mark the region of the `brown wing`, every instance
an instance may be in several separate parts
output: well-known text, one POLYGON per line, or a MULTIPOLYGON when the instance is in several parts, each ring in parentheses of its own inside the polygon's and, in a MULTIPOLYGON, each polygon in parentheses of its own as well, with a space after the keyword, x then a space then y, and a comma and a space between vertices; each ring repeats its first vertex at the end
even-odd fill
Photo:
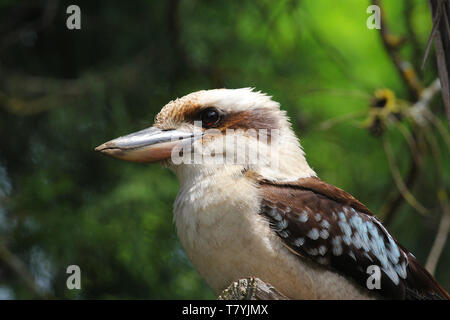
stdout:
POLYGON ((359 284, 367 288, 366 284, 370 275, 368 271, 368 266, 378 266, 381 272, 380 289, 373 289, 384 297, 399 299, 450 299, 449 295, 417 261, 412 254, 402 247, 365 206, 349 194, 342 190, 326 183, 317 178, 305 178, 294 183, 282 184, 276 184, 266 181, 260 181, 260 186, 264 196, 260 212, 268 218, 273 228, 283 240, 286 245, 299 255, 319 263, 355 280, 359 284))

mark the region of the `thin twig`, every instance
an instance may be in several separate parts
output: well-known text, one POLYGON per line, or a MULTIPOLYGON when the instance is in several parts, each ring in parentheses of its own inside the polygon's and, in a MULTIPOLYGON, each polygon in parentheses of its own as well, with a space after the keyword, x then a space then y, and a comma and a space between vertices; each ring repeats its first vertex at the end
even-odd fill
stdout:
POLYGON ((421 83, 414 68, 410 63, 403 59, 401 57, 398 52, 399 47, 399 43, 392 40, 395 38, 391 33, 383 10, 379 0, 372 0, 372 3, 380 7, 381 19, 381 25, 380 34, 383 44, 385 48, 396 68, 399 74, 403 80, 407 87, 413 100, 419 99, 421 92, 423 88, 421 83))
POLYGON ((37 297, 41 299, 48 298, 36 284, 33 276, 28 270, 24 263, 15 255, 6 248, 3 243, 0 243, 0 258, 9 268, 15 272, 33 294, 37 297))
POLYGON ((415 122, 422 126, 427 123, 426 119, 425 114, 432 99, 435 94, 441 90, 440 80, 437 79, 431 83, 427 88, 423 90, 420 97, 416 103, 407 110, 407 114, 413 118, 415 122))
POLYGON ((433 244, 425 265, 425 268, 433 275, 446 242, 450 227, 450 216, 447 202, 447 213, 443 212, 439 226, 438 232, 437 233, 433 244))
POLYGON ((432 42, 435 37, 437 32, 438 32, 438 28, 442 14, 442 3, 444 2, 438 2, 437 7, 436 13, 435 13, 433 18, 432 19, 432 29, 430 33, 430 35, 427 42, 425 51, 421 66, 421 70, 424 70, 424 68, 426 61, 428 57, 432 42))
POLYGON ((322 130, 327 130, 340 123, 344 121, 356 118, 367 113, 367 111, 363 111, 359 110, 359 111, 352 112, 347 114, 341 115, 334 118, 329 119, 320 123, 319 125, 319 129, 322 130))
POLYGON ((442 87, 442 98, 447 117, 448 124, 450 127, 450 47, 450 25, 449 21, 450 13, 450 1, 443 1, 429 0, 430 7, 433 20, 433 28, 436 31, 430 36, 429 43, 434 42, 434 43, 438 73, 442 87))
POLYGON ((408 189, 407 186, 403 180, 394 159, 390 145, 387 138, 383 137, 383 145, 388 161, 390 169, 396 185, 399 191, 403 197, 406 202, 418 212, 423 215, 426 215, 429 211, 419 203, 408 189))
POLYGON ((416 2, 409 0, 404 0, 405 14, 405 23, 406 29, 408 33, 408 42, 412 48, 412 58, 413 64, 415 69, 418 70, 420 66, 420 61, 422 53, 422 49, 413 26, 413 12, 415 8, 416 2))
POLYGON ((424 130, 427 141, 430 147, 432 157, 435 164, 435 178, 437 187, 437 197, 442 211, 442 215, 438 231, 437 233, 425 266, 428 271, 433 275, 445 245, 450 226, 450 209, 448 199, 448 197, 442 177, 442 170, 440 160, 440 156, 439 147, 435 136, 429 126, 425 126, 424 130))
MULTIPOLYGON (((414 120, 413 127, 410 134, 411 138, 406 138, 409 145, 413 143, 416 147, 416 151, 412 157, 411 165, 404 183, 407 189, 410 190, 414 184, 422 166, 422 157, 423 149, 418 142, 418 137, 420 137, 420 128, 428 123, 429 114, 430 112, 428 107, 434 95, 440 91, 440 83, 438 78, 432 84, 422 91, 420 98, 415 104, 406 110, 406 116, 410 117, 414 120)), ((393 191, 390 195, 388 199, 380 211, 380 215, 386 225, 389 225, 393 220, 395 213, 402 203, 404 199, 403 195, 399 192, 393 191)), ((401 129, 398 127, 402 133, 401 129)))
POLYGON ((414 159, 415 162, 420 163, 422 159, 420 155, 418 146, 410 131, 406 128, 402 122, 399 121, 396 123, 396 127, 403 136, 405 139, 409 147, 411 154, 411 155, 414 159))
POLYGON ((434 115, 431 111, 427 110, 424 113, 425 117, 435 126, 443 139, 446 145, 448 150, 450 151, 450 134, 441 122, 439 118, 434 115))

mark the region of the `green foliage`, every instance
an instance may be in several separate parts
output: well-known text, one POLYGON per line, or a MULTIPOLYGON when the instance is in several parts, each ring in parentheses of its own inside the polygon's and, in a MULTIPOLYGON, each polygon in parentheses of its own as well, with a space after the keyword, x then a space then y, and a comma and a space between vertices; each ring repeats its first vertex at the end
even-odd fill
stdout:
MULTIPOLYGON (((379 211, 390 190, 395 189, 381 141, 350 120, 324 131, 320 129, 320 122, 358 111, 368 110, 370 97, 376 88, 390 88, 399 98, 408 99, 408 92, 384 48, 377 31, 366 28, 366 1, 188 1, 80 2, 83 29, 73 32, 65 28, 67 0, 61 2, 44 29, 35 20, 43 14, 48 2, 0 1, 0 94, 16 99, 16 105, 0 99, 0 241, 26 265, 45 294, 59 298, 82 299, 88 298, 203 299, 215 297, 191 265, 178 240, 172 220, 172 204, 179 187, 173 174, 156 164, 144 165, 125 163, 99 155, 92 149, 106 140, 150 126, 161 107, 170 100, 196 90, 220 87, 254 87, 271 95, 288 111, 311 165, 322 179, 349 191, 375 212, 379 211), (82 271, 82 290, 66 289, 66 266, 78 264, 82 271), (31 12, 27 18, 31 26, 23 29, 25 22, 13 20, 17 12, 31 12), (30 30, 36 36, 31 44, 24 40, 30 30)), ((409 205, 402 205, 390 229, 424 264, 436 232, 441 212, 433 190, 432 162, 428 161, 414 191, 419 201, 432 210, 428 217, 419 216, 409 205)), ((383 0, 392 32, 407 36, 405 8, 412 5, 411 19, 422 54, 431 28, 430 12, 426 1, 409 1, 383 0)), ((10 298, 32 298, 37 297, 4 261, 0 260, 0 294, 10 298)), ((388 131, 402 175, 409 164, 409 150, 401 135, 388 131)), ((450 288, 450 250, 446 245, 435 276, 446 288, 450 288)), ((427 86, 436 77, 434 62, 430 57, 425 72, 418 75, 427 86)), ((409 61, 419 61, 408 42, 401 52, 409 61)), ((435 98, 432 108, 444 119, 440 98, 435 98)), ((449 155, 442 143, 442 164, 449 163, 449 155)), ((444 165, 443 180, 449 185, 449 167, 444 165)))

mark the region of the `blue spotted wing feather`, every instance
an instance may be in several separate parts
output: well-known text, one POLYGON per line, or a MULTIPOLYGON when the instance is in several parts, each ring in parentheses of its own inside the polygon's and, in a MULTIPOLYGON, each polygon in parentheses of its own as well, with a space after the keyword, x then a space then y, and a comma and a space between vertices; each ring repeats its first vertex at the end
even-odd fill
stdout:
POLYGON ((416 260, 413 255, 404 249, 365 206, 349 194, 316 178, 308 178, 289 184, 273 184, 266 181, 260 182, 264 195, 260 212, 268 218, 272 227, 290 249, 303 258, 312 260, 326 268, 330 268, 353 280, 367 288, 367 279, 371 276, 367 272, 369 266, 377 266, 381 272, 380 284, 379 289, 372 289, 382 297, 398 299, 449 299, 448 294, 416 260))

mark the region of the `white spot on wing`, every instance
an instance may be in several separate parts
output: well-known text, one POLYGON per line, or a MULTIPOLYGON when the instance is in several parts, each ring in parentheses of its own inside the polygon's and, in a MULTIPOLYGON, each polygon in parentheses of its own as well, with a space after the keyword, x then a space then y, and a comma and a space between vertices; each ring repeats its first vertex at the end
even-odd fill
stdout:
POLYGON ((326 220, 322 220, 321 224, 320 224, 323 228, 328 229, 329 229, 330 225, 328 221, 326 220))
POLYGON ((303 223, 308 221, 308 214, 304 209, 300 215, 298 219, 299 219, 300 222, 304 222, 303 223))
POLYGON ((283 238, 287 238, 289 236, 289 232, 285 230, 284 230, 280 232, 279 231, 279 235, 283 238))
POLYGON ((308 232, 307 236, 313 240, 317 240, 319 237, 319 233, 318 229, 314 228, 312 229, 308 232))
POLYGON ((287 221, 284 219, 281 220, 281 221, 276 224, 276 228, 281 231, 282 230, 286 229, 287 225, 287 221))
POLYGON ((341 242, 341 237, 337 236, 333 238, 331 242, 332 244, 332 251, 334 255, 338 256, 342 254, 343 250, 341 242))
POLYGON ((320 231, 320 237, 323 239, 327 239, 329 236, 329 234, 327 230, 323 229, 320 231))
POLYGON ((271 209, 267 212, 268 214, 268 215, 277 221, 281 221, 282 220, 282 216, 278 213, 278 211, 276 207, 267 206, 271 209))
POLYGON ((305 243, 305 239, 302 237, 298 237, 300 238, 297 238, 294 242, 295 245, 299 247, 303 245, 305 243))
POLYGON ((395 267, 395 269, 397 273, 401 278, 405 279, 407 278, 406 263, 404 262, 400 263, 402 264, 397 264, 395 267))

